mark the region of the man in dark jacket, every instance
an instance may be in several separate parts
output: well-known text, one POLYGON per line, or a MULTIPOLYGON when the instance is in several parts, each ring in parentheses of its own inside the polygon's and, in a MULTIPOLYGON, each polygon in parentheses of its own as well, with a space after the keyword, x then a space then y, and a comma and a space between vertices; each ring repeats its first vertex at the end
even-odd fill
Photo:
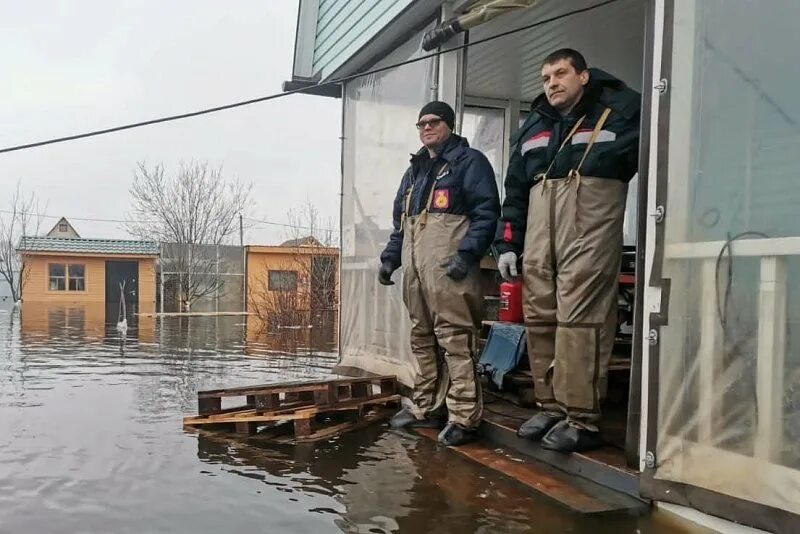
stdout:
POLYGON ((545 93, 534 101, 529 117, 515 137, 505 184, 506 196, 495 242, 501 275, 508 280, 517 276, 517 261, 522 253, 523 297, 529 353, 537 403, 542 410, 520 427, 519 436, 541 441, 544 448, 565 451, 588 450, 601 444, 596 422, 600 415, 600 403, 605 394, 608 364, 616 330, 616 296, 623 238, 622 233, 628 181, 637 173, 640 95, 606 72, 588 68, 580 52, 564 48, 546 57, 541 71, 545 93))
POLYGON ((420 112, 417 126, 423 146, 411 159, 411 164, 402 179, 394 204, 394 230, 382 255, 379 282, 390 286, 392 272, 403 265, 403 296, 411 321, 411 347, 419 365, 412 397, 413 407, 401 409, 390 421, 391 426, 442 427, 440 412, 442 400, 438 392, 446 392, 447 424, 439 435, 439 442, 448 445, 459 445, 473 439, 482 416, 482 396, 475 370, 478 334, 483 305, 478 263, 493 240, 500 211, 499 197, 492 167, 483 153, 469 147, 466 140, 452 133, 455 117, 453 109, 447 103, 434 101, 424 106, 420 112), (444 350, 445 372, 438 356, 439 346, 444 350))

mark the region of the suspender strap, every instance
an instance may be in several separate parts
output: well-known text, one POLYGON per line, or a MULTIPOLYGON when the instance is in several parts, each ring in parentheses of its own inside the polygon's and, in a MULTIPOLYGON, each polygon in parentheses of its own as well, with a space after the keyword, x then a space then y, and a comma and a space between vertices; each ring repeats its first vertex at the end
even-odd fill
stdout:
POLYGON ((542 178, 542 194, 544 194, 544 186, 548 178, 550 172, 553 166, 558 155, 566 145, 572 138, 587 116, 584 115, 577 121, 564 140, 561 144, 558 150, 552 160, 545 173, 538 174, 536 178, 542 178))
POLYGON ((592 134, 581 159, 576 169, 572 170, 570 174, 580 177, 580 171, 584 162, 592 148, 608 117, 611 112, 611 108, 605 108, 594 128, 592 134))
POLYGON ((411 199, 414 187, 414 183, 407 189, 405 198, 404 209, 401 218, 401 223, 400 227, 403 228, 405 220, 407 217, 410 209, 411 199))

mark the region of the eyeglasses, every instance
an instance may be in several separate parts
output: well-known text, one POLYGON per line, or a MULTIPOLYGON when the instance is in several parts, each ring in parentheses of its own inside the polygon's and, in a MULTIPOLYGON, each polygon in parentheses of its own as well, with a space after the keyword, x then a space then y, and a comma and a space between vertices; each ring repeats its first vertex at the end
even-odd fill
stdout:
POLYGON ((417 130, 422 130, 429 126, 434 129, 436 127, 444 120, 440 118, 436 118, 425 121, 420 121, 416 123, 417 130))

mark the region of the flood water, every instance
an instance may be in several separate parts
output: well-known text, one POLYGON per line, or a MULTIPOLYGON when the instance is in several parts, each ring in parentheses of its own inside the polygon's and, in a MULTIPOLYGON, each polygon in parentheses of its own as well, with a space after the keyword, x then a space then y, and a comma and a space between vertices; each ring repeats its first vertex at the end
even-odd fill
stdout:
POLYGON ((423 438, 376 426, 315 445, 275 446, 198 435, 182 430, 181 417, 196 413, 196 390, 326 375, 336 360, 331 336, 309 338, 305 333, 281 340, 247 339, 243 317, 143 318, 122 337, 100 314, 81 308, 26 309, 22 315, 0 309, 0 533, 82 533, 355 532, 359 533, 582 532, 600 533, 676 532, 676 526, 653 517, 608 517, 588 519, 575 516, 521 486, 423 438))

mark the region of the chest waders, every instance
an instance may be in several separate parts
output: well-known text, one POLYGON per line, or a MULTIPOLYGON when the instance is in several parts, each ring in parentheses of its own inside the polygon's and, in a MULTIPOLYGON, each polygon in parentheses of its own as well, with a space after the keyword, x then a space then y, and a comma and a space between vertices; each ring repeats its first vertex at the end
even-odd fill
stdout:
MULTIPOLYGON (((564 177, 549 177, 552 164, 531 189, 522 266, 524 283, 523 306, 526 322, 528 351, 534 382, 536 402, 546 411, 565 414, 578 424, 594 430, 593 422, 600 418, 600 404, 606 394, 608 365, 616 331, 618 278, 623 240, 623 224, 628 184, 618 180, 581 175, 581 169, 611 110, 606 108, 595 126, 579 164, 564 177)), ((568 143, 586 116, 580 119, 559 148, 559 152, 568 143)))
MULTIPOLYGON (((483 300, 479 280, 479 267, 474 265, 464 280, 455 281, 446 276, 443 263, 457 251, 461 239, 466 235, 470 222, 468 216, 444 213, 429 213, 437 184, 433 183, 423 212, 413 216, 409 215, 413 186, 407 191, 402 225, 404 232, 402 256, 403 274, 403 296, 411 321, 411 347, 419 367, 412 397, 414 414, 420 418, 432 413, 446 403, 450 422, 469 428, 477 427, 482 416, 482 394, 476 375, 475 363, 479 326, 482 318, 483 300), (444 362, 438 358, 438 346, 444 350, 444 362)), ((439 170, 437 178, 446 173, 446 167, 439 170)))

